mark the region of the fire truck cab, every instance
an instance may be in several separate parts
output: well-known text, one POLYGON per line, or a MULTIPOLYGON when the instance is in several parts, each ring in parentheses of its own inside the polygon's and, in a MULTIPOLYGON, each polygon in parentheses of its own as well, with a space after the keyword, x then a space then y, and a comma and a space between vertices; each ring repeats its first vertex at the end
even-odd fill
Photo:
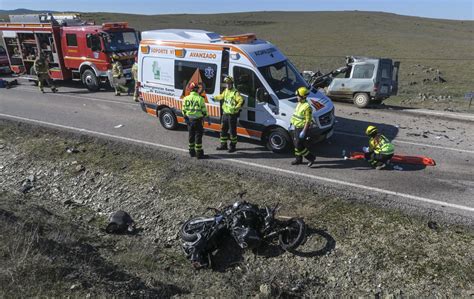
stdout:
POLYGON ((128 27, 128 23, 106 23, 99 25, 83 21, 76 15, 63 15, 42 14, 38 15, 10 15, 10 23, 0 23, 0 31, 2 31, 10 66, 13 72, 24 75, 30 79, 35 77, 33 64, 40 52, 45 54, 49 62, 49 72, 52 79, 57 80, 72 80, 81 81, 90 91, 96 91, 107 82, 111 82, 111 58, 113 54, 118 55, 124 69, 125 77, 131 77, 131 69, 137 52, 139 40, 137 32, 133 29, 128 27))

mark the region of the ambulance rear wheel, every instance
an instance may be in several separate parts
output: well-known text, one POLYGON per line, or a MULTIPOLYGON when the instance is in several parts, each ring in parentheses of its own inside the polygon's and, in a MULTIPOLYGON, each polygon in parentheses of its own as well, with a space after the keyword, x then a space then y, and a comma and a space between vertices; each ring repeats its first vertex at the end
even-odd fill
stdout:
POLYGON ((288 152, 292 144, 291 139, 287 131, 282 128, 272 128, 268 133, 266 141, 267 141, 267 148, 272 151, 276 153, 281 153, 288 152))
POLYGON ((94 92, 99 90, 99 81, 93 70, 89 69, 86 69, 82 74, 81 78, 83 83, 89 91, 94 91, 94 92))
POLYGON ((168 108, 163 108, 165 109, 160 110, 159 115, 160 122, 164 128, 169 130, 173 130, 177 129, 178 125, 178 122, 175 114, 172 110, 168 108))

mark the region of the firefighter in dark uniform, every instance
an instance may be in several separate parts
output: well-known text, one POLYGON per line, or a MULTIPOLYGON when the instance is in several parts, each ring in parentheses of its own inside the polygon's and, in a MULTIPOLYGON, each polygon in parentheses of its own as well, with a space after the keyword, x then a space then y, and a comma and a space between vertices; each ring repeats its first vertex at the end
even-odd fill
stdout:
POLYGON ((227 148, 229 152, 235 152, 237 143, 237 122, 240 111, 244 101, 240 94, 237 90, 233 85, 233 77, 228 76, 224 79, 224 83, 227 85, 225 90, 219 95, 213 98, 218 101, 223 101, 222 108, 223 112, 221 125, 220 142, 221 143, 217 150, 227 150, 227 148), (230 129, 230 148, 228 148, 229 132, 230 129))
POLYGON ((131 70, 132 74, 133 82, 133 87, 134 91, 133 94, 133 98, 135 102, 139 102, 138 97, 138 92, 139 90, 138 85, 139 87, 138 80, 138 66, 137 57, 135 57, 135 61, 133 65, 131 70))
POLYGON ((120 97, 121 93, 121 92, 128 93, 128 88, 121 83, 122 78, 124 77, 123 68, 122 64, 119 60, 119 56, 117 54, 113 54, 111 58, 112 58, 113 63, 112 64, 112 70, 113 84, 115 91, 115 95, 120 97))
POLYGON ((303 163, 303 158, 305 158, 309 161, 308 168, 312 166, 315 160, 315 157, 309 150, 305 145, 305 140, 310 126, 312 121, 312 110, 310 105, 306 100, 309 90, 305 87, 301 87, 297 89, 296 94, 298 99, 298 103, 294 112, 291 118, 291 124, 294 128, 293 135, 293 139, 295 150, 295 160, 290 164, 294 165, 298 165, 303 163))
POLYGON ((191 157, 195 157, 198 159, 204 158, 204 152, 202 146, 202 139, 204 130, 203 125, 204 118, 206 118, 209 125, 210 125, 210 120, 208 116, 207 110, 204 98, 198 93, 199 87, 197 83, 191 82, 189 86, 191 90, 190 94, 184 98, 183 103, 183 107, 182 112, 186 123, 188 128, 189 136, 189 153, 191 157))
POLYGON ((45 83, 50 87, 53 93, 57 92, 57 88, 54 85, 51 79, 50 79, 48 71, 49 71, 48 62, 46 58, 45 57, 44 53, 41 52, 37 59, 34 61, 34 65, 33 66, 36 73, 38 77, 38 84, 39 90, 43 93, 44 93, 44 89, 45 83))
POLYGON ((366 131, 366 135, 369 136, 369 146, 365 153, 365 158, 374 169, 380 170, 386 167, 386 166, 394 155, 394 147, 387 137, 379 133, 377 128, 371 125, 367 127, 366 131))

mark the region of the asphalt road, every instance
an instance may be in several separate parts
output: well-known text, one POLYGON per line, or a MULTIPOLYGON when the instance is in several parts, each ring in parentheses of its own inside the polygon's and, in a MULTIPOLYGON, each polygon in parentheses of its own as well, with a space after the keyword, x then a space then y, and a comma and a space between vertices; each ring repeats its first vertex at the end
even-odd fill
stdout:
MULTIPOLYGON (((425 213, 440 212, 448 217, 459 216, 471 222, 474 216, 474 122, 453 120, 404 112, 394 109, 380 109, 360 110, 348 104, 336 104, 336 134, 329 140, 312 147, 318 159, 313 168, 289 165, 293 158, 289 155, 280 155, 267 151, 262 145, 242 138, 238 145, 238 152, 231 154, 214 151, 218 143, 217 135, 211 133, 204 137, 203 148, 213 161, 266 172, 271 174, 297 177, 342 192, 346 195, 425 213), (437 163, 434 167, 420 167, 401 165, 403 171, 389 170, 378 171, 370 169, 364 161, 343 160, 342 151, 359 151, 367 142, 364 131, 368 124, 377 124, 385 134, 394 140, 397 154, 424 155, 434 158, 437 163)), ((157 147, 163 150, 176 152, 181 155, 187 155, 187 133, 184 129, 168 131, 161 127, 158 119, 144 113, 139 106, 128 96, 116 97, 110 92, 91 93, 79 86, 61 87, 59 93, 40 94, 35 87, 26 82, 19 86, 0 92, 0 118, 22 121, 108 138, 157 147)))

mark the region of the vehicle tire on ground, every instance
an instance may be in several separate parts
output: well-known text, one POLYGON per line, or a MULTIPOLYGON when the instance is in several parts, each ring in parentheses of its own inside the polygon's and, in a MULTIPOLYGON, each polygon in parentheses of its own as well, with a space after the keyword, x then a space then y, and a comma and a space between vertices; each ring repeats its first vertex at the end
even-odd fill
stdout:
POLYGON ((175 130, 178 126, 178 122, 175 114, 172 110, 168 108, 165 108, 160 110, 159 115, 160 122, 165 129, 171 130, 175 130))
POLYGON ((193 242, 197 240, 199 232, 200 233, 201 233, 210 227, 214 221, 214 219, 211 219, 203 217, 198 217, 187 220, 183 225, 182 224, 180 231, 180 235, 183 240, 187 242, 193 242), (197 222, 195 223, 192 222, 197 222))
POLYGON ((281 153, 288 152, 290 149, 292 145, 292 140, 288 132, 282 128, 278 127, 279 128, 274 128, 269 131, 266 137, 266 145, 269 150, 271 150, 276 153, 281 153))
POLYGON ((83 83, 86 87, 89 90, 94 92, 99 90, 100 88, 99 81, 94 71, 90 69, 88 69, 84 71, 81 76, 81 79, 83 83))
POLYGON ((306 234, 306 226, 303 220, 299 218, 294 218, 289 220, 288 220, 287 224, 288 230, 284 232, 279 235, 279 244, 281 248, 287 251, 295 249, 305 240, 306 234))
POLYGON ((369 98, 368 94, 364 93, 356 93, 353 98, 353 101, 356 106, 360 108, 364 108, 368 106, 370 102, 370 98, 369 98))

